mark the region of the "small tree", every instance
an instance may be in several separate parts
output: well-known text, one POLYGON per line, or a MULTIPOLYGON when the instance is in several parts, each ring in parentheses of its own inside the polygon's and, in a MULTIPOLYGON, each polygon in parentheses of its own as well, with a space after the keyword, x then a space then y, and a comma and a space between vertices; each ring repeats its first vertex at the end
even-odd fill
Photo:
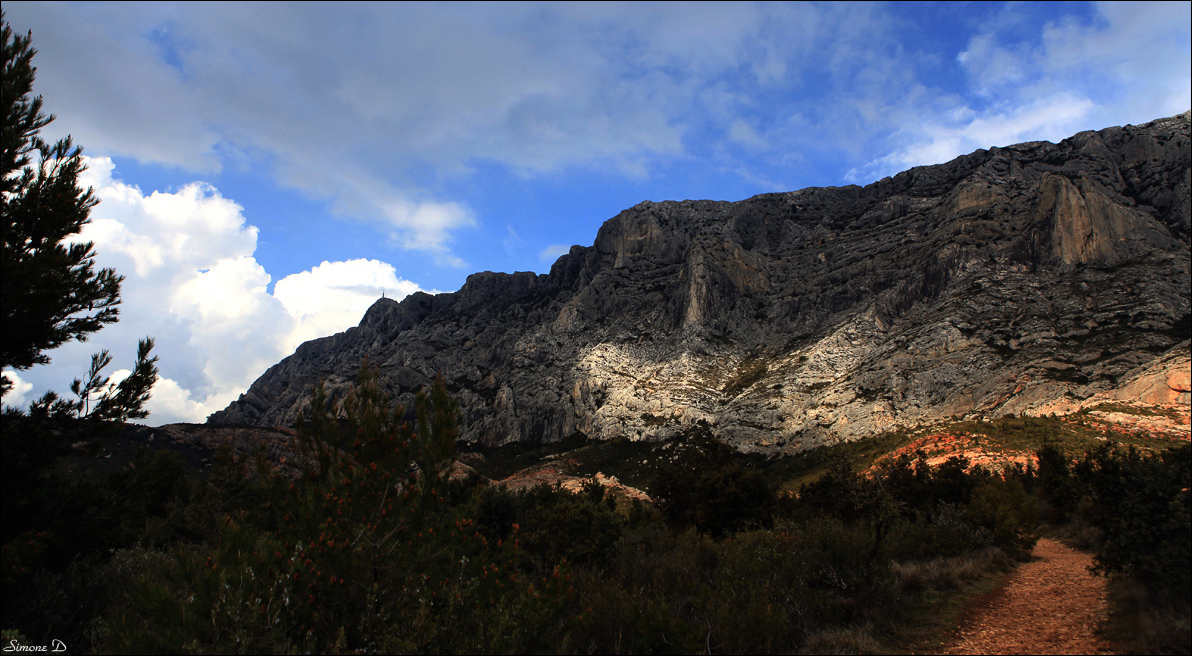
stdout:
MULTIPOLYGON (((30 47, 31 35, 15 35, 6 20, 3 24, 3 118, 0 201, 3 227, 0 288, 0 304, 3 308, 3 331, 0 340, 0 366, 21 370, 51 361, 46 352, 74 339, 81 341, 107 324, 117 321, 121 277, 111 269, 95 270, 93 243, 71 242, 89 220, 90 211, 98 202, 91 189, 83 190, 77 181, 84 168, 81 148, 72 146, 70 136, 50 146, 37 135, 55 116, 42 113, 42 97, 30 97, 36 69, 30 63, 36 51, 30 47)), ((0 393, 7 391, 13 383, 5 376, 0 383, 0 393)))

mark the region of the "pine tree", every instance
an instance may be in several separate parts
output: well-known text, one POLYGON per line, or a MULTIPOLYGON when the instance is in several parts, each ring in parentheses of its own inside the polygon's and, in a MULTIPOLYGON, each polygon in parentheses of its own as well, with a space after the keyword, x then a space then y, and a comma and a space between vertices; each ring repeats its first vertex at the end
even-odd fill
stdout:
MULTIPOLYGON (((71 241, 89 220, 90 211, 98 202, 91 189, 80 189, 78 177, 84 169, 81 147, 73 147, 69 136, 50 146, 37 135, 55 116, 42 113, 42 97, 31 97, 36 69, 30 63, 37 50, 30 48, 31 34, 16 35, 0 13, 3 24, 3 84, 2 181, 0 185, 0 208, 3 223, 2 278, 0 282, 0 304, 3 308, 3 328, 0 343, 0 366, 21 370, 51 361, 46 352, 74 339, 84 341, 88 335, 117 320, 121 277, 112 269, 95 270, 93 243, 71 241)), ((13 383, 3 377, 0 392, 6 392, 13 383)))
MULTIPOLYGON (((31 34, 15 35, 1 12, 3 45, 3 175, 0 184, 0 210, 4 222, 0 258, 0 304, 3 308, 3 328, 0 340, 0 366, 19 370, 51 362, 47 352, 73 339, 82 341, 105 325, 117 321, 122 278, 111 268, 95 270, 93 243, 75 241, 98 201, 92 190, 79 187, 79 176, 84 169, 81 147, 73 147, 69 136, 50 146, 37 135, 56 117, 42 113, 42 97, 31 97, 36 70, 30 63, 37 50, 30 48, 31 34)), ((76 379, 71 389, 79 399, 71 402, 50 391, 29 407, 34 416, 75 416, 114 422, 147 417, 144 406, 157 379, 156 357, 149 357, 154 341, 147 337, 138 344, 137 360, 131 375, 115 386, 100 371, 112 360, 106 349, 95 355, 84 381, 76 379)), ((8 378, 0 375, 0 397, 13 385, 8 378)))

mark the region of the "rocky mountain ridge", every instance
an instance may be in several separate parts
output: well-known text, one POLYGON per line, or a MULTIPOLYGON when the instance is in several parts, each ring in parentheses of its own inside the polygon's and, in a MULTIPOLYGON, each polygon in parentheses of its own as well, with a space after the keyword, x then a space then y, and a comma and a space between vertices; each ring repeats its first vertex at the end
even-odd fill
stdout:
POLYGON ((1141 384, 1154 399, 1189 403, 1185 370, 1191 321, 1192 149, 1187 113, 1141 125, 1082 132, 1058 144, 1035 142, 973 152, 945 164, 915 168, 864 187, 813 188, 738 201, 643 202, 604 223, 591 247, 575 246, 546 273, 475 273, 458 292, 377 300, 354 329, 304 344, 257 380, 240 399, 208 419, 209 423, 289 426, 306 404, 311 386, 324 379, 333 393, 353 383, 364 359, 379 369, 382 383, 403 403, 440 371, 465 412, 461 438, 493 445, 516 441, 551 442, 580 433, 592 438, 663 439, 702 429, 745 451, 786 452, 957 416, 1063 412, 1141 384))

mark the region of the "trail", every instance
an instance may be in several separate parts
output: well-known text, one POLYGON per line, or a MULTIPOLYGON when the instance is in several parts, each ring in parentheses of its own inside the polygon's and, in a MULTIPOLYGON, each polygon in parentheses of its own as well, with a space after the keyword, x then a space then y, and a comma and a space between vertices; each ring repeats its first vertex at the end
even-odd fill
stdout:
POLYGON ((1049 539, 1040 539, 1032 554, 1038 559, 1022 565, 1008 580, 1005 586, 978 599, 966 613, 959 636, 942 652, 948 654, 1098 654, 1113 653, 1112 644, 1094 632, 1106 615, 1106 579, 1089 574, 1092 557, 1049 539))

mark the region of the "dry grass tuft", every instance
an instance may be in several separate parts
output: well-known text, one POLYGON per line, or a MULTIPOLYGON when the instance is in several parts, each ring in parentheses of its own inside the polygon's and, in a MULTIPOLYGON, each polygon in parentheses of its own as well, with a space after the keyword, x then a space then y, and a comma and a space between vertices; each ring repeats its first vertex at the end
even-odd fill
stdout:
POLYGON ((998 548, 989 548, 980 552, 960 556, 923 561, 900 563, 891 563, 891 569, 903 589, 909 591, 936 590, 953 590, 982 576, 985 572, 1001 567, 1007 560, 1005 554, 998 548))
POLYGON ((872 625, 868 624, 846 627, 834 627, 811 633, 799 653, 808 654, 846 654, 873 653, 883 651, 883 646, 872 634, 874 630, 872 625))

